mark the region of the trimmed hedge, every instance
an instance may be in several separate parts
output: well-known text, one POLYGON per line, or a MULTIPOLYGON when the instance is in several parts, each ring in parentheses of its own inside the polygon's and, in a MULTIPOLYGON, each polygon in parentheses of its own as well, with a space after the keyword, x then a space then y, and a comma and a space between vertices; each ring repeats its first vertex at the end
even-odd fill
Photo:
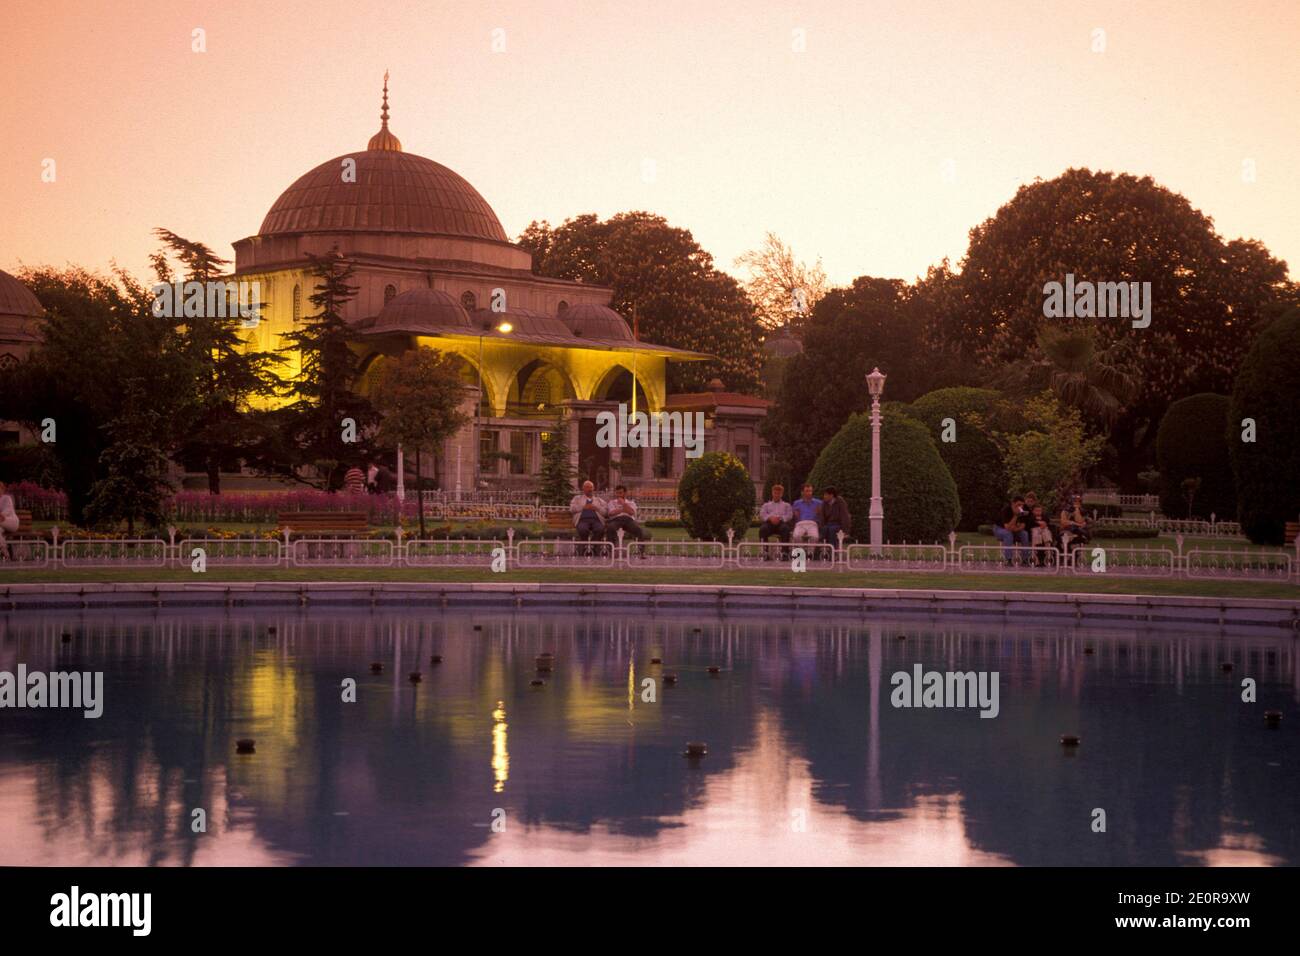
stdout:
POLYGON ((1262 330, 1243 361, 1234 384, 1226 433, 1238 500, 1238 514, 1244 533, 1256 544, 1283 545, 1286 521, 1296 521, 1300 508, 1300 378, 1295 371, 1300 367, 1300 307, 1292 307, 1262 330), (1242 420, 1255 420, 1255 442, 1242 441, 1242 420))
MULTIPOLYGON (((882 411, 881 448, 882 463, 881 490, 885 514, 883 532, 888 542, 945 542, 949 532, 956 529, 962 513, 957 486, 923 423, 892 407, 882 411)), ((828 485, 835 486, 850 508, 856 541, 868 540, 868 520, 871 492, 871 428, 869 412, 852 416, 822 451, 808 479, 819 494, 828 485)))
POLYGON ((677 502, 683 525, 690 536, 699 540, 726 541, 726 529, 734 529, 736 542, 744 538, 756 511, 756 494, 752 479, 738 458, 723 452, 707 452, 688 464, 678 485, 677 502))
POLYGON ((1236 515, 1236 495, 1226 431, 1231 400, 1226 396, 1209 393, 1200 393, 1179 400, 1170 405, 1160 423, 1156 441, 1157 466, 1161 476, 1161 509, 1167 517, 1183 519, 1189 516, 1183 485, 1186 479, 1200 478, 1201 484, 1194 497, 1191 516, 1208 520, 1212 512, 1221 520, 1236 515))
POLYGON ((938 451, 956 483, 961 509, 961 519, 957 530, 969 531, 994 518, 1006 502, 1007 478, 1001 453, 990 437, 964 420, 966 414, 975 413, 988 417, 1001 394, 994 390, 968 387, 953 387, 932 391, 914 401, 908 412, 927 427, 938 451), (955 441, 946 443, 941 440, 944 418, 951 418, 956 422, 955 441))

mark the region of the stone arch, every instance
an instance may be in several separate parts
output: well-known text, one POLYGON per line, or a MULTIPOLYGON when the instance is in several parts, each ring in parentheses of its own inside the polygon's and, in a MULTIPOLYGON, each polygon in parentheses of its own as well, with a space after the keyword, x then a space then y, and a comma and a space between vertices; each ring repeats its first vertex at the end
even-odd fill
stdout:
POLYGON ((554 417, 560 404, 566 399, 575 398, 577 394, 572 380, 562 367, 537 357, 517 368, 511 378, 509 400, 515 412, 522 417, 554 417))
MULTIPOLYGON (((615 363, 603 374, 592 391, 591 398, 596 401, 626 402, 631 407, 633 375, 632 370, 620 363, 615 363)), ((636 386, 636 406, 638 410, 648 412, 652 410, 646 391, 642 382, 638 379, 636 386)))

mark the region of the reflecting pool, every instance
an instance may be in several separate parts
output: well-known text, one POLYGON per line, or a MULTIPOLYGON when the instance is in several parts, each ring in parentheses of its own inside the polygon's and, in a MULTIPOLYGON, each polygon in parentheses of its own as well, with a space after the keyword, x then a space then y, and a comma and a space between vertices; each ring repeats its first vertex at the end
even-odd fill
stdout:
POLYGON ((0 865, 348 865, 762 864, 1003 865, 1300 864, 1299 655, 1291 633, 1078 628, 955 618, 870 620, 656 614, 581 608, 567 613, 343 609, 235 611, 50 612, 0 615, 0 672, 103 672, 103 716, 87 720, 78 709, 0 708, 0 865), (895 707, 897 674, 911 674, 997 671, 998 716, 984 719, 975 707, 895 707), (705 743, 706 756, 686 757, 687 742, 705 743), (255 754, 235 753, 240 738, 255 739, 255 754), (1262 717, 1267 708, 1285 712, 1276 728, 1262 717), (1242 701, 1246 680, 1254 682, 1256 702, 1242 701), (1061 734, 1079 735, 1078 747, 1061 746, 1061 734), (554 663, 539 673, 537 657, 549 653, 554 663))

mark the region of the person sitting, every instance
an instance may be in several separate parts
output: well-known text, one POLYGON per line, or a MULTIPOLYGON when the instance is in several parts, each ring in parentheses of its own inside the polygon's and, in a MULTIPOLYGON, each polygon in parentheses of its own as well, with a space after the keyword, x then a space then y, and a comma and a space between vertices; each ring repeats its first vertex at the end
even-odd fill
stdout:
POLYGON ((823 493, 823 521, 821 531, 822 539, 836 547, 840 546, 839 534, 842 530, 846 540, 851 536, 851 517, 846 500, 839 496, 835 488, 828 486, 823 493))
POLYGON ((815 543, 820 540, 820 529, 822 522, 822 502, 814 498, 812 484, 805 484, 802 489, 801 498, 793 503, 792 507, 795 521, 791 538, 794 543, 808 542, 815 543))
MULTIPOLYGON (((760 523, 759 538, 761 543, 766 543, 772 535, 776 535, 781 543, 790 542, 794 513, 789 502, 783 500, 784 487, 779 484, 773 484, 771 491, 771 500, 761 506, 759 516, 760 523)), ((763 560, 771 560, 771 549, 763 549, 763 560)))
POLYGON ((570 510, 573 516, 576 539, 580 541, 590 541, 602 539, 604 533, 607 510, 606 502, 595 494, 595 487, 592 481, 588 480, 582 484, 582 492, 571 499, 570 510))
POLYGON ((1041 504, 1036 504, 1031 513, 1034 524, 1028 529, 1030 534, 1030 543, 1035 552, 1035 562, 1041 565, 1046 563, 1047 557, 1044 550, 1054 548, 1055 544, 1052 529, 1041 504))
POLYGON ((1002 551, 1005 562, 1009 565, 1014 563, 1015 553, 1013 549, 1016 546, 1026 546, 1029 542, 1028 532, 1024 529, 1023 514, 1024 498, 1016 495, 1010 504, 1002 509, 993 528, 994 537, 1004 546, 1002 551))
POLYGON ((640 542, 646 540, 646 534, 636 520, 637 514, 637 507, 634 501, 628 498, 626 494, 627 488, 623 485, 618 485, 615 490, 615 495, 606 504, 605 539, 617 544, 619 529, 623 530, 625 540, 630 538, 640 542))
POLYGON ((1073 544, 1085 544, 1089 541, 1088 520, 1083 510, 1082 496, 1076 493, 1062 508, 1059 519, 1063 550, 1069 551, 1073 544))
POLYGON ((12 496, 7 493, 7 485, 0 480, 0 558, 14 560, 13 547, 6 539, 6 534, 16 533, 20 525, 20 520, 16 512, 12 496))

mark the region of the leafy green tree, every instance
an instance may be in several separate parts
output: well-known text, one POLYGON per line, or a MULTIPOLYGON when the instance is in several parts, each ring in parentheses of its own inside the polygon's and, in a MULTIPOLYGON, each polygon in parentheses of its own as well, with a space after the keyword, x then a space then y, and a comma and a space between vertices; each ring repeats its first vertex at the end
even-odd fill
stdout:
POLYGON ((574 493, 576 473, 571 460, 571 451, 567 438, 567 427, 562 410, 549 432, 543 435, 541 461, 539 472, 539 498, 543 505, 563 505, 568 503, 574 493))
MULTIPOLYGON (((883 533, 887 542, 944 542, 949 532, 957 528, 962 516, 956 483, 945 465, 925 425, 896 407, 882 408, 881 445, 881 489, 884 512, 883 533)), ((808 479, 818 493, 832 485, 849 506, 857 539, 867 537, 871 493, 872 445, 870 414, 863 413, 852 415, 817 457, 808 479)))
POLYGON ((1255 543, 1277 545, 1284 544, 1286 522, 1300 519, 1300 384, 1296 371, 1300 366, 1300 306, 1293 306, 1270 323, 1260 335, 1242 363, 1233 390, 1228 419, 1227 436, 1238 501, 1238 514, 1245 533, 1255 543))
POLYGON ((1002 396, 996 390, 959 387, 940 389, 927 393, 908 406, 906 411, 924 424, 957 485, 962 515, 957 530, 970 531, 992 520, 1005 501, 1007 481, 1000 448, 988 432, 989 424, 997 418, 1002 396))
POLYGON ((93 523, 108 524, 126 521, 128 534, 134 535, 138 520, 156 528, 162 524, 165 501, 173 489, 167 477, 171 432, 168 421, 157 411, 146 383, 136 380, 124 384, 123 406, 117 417, 106 426, 109 443, 100 456, 100 476, 92 486, 85 516, 93 523))
POLYGON ((56 440, 47 446, 57 459, 72 523, 84 524, 92 489, 113 459, 103 455, 125 426, 121 423, 127 386, 136 382, 148 393, 150 406, 168 428, 151 440, 168 451, 174 448, 192 406, 193 381, 173 319, 153 316, 151 292, 121 269, 108 276, 75 267, 62 270, 46 267, 23 271, 18 277, 36 294, 46 308, 41 344, 13 371, 0 395, 0 417, 22 422, 38 434, 52 421, 56 440))
MULTIPOLYGON (((399 358, 385 360, 371 394, 375 410, 382 416, 377 435, 378 443, 391 447, 400 446, 415 453, 417 475, 422 474, 421 456, 424 451, 437 449, 445 440, 453 436, 470 420, 470 416, 461 410, 464 388, 457 361, 431 348, 421 347, 404 352, 399 358)), ((423 498, 419 495, 419 535, 426 533, 423 498)))
POLYGON ((995 437, 1003 449, 1008 494, 1022 494, 1032 490, 1044 501, 1060 502, 1081 483, 1085 471, 1097 462, 1105 442, 1104 436, 1087 434, 1082 415, 1078 409, 1065 407, 1049 391, 1025 402, 1021 410, 1024 428, 1015 432, 994 432, 995 437))
POLYGON ((612 308, 630 319, 635 311, 641 337, 648 342, 703 352, 717 356, 715 361, 668 364, 669 391, 700 390, 717 376, 731 389, 756 395, 760 389, 761 331, 752 305, 734 278, 716 269, 711 255, 698 245, 689 231, 670 226, 664 218, 645 212, 627 212, 602 221, 593 214, 580 215, 554 228, 546 221, 531 223, 519 238, 519 244, 533 254, 533 267, 536 274, 613 287, 612 308))
POLYGON ((379 419, 370 402, 355 390, 361 373, 357 354, 353 349, 354 333, 342 314, 343 306, 354 297, 359 287, 349 284, 355 268, 335 249, 324 257, 309 256, 315 286, 309 299, 316 311, 304 319, 300 329, 282 335, 282 354, 300 353, 302 372, 288 383, 289 404, 272 417, 281 440, 262 453, 259 460, 266 469, 304 483, 321 485, 331 491, 340 489, 347 469, 376 457, 370 434, 379 419), (313 465, 319 477, 313 479, 302 475, 302 468, 313 465))
POLYGON ((1091 425, 1104 427, 1118 452, 1119 476, 1124 487, 1136 487, 1136 476, 1149 461, 1156 423, 1172 400, 1201 391, 1225 392, 1253 337, 1266 306, 1293 295, 1285 266, 1256 241, 1225 241, 1215 232, 1212 221, 1179 195, 1146 178, 1072 168, 1054 179, 1025 186, 991 218, 974 229, 960 272, 955 307, 942 316, 936 337, 980 361, 991 374, 1000 377, 1041 350, 1037 337, 1043 324, 1044 284, 1073 274, 1077 282, 1151 282, 1151 327, 1135 329, 1127 318, 1055 320, 1068 328, 1094 327, 1096 352, 1137 386, 1127 400, 1112 391, 1120 406, 1099 417, 1087 401, 1077 404, 1091 425))
MULTIPOLYGON (((256 445, 259 417, 249 413, 250 399, 267 398, 277 395, 282 383, 275 369, 283 360, 273 353, 246 349, 240 329, 244 321, 235 310, 227 309, 227 314, 187 318, 181 328, 181 351, 191 365, 195 381, 193 410, 176 457, 185 462, 200 462, 207 476, 209 494, 220 494, 220 473, 223 463, 234 461, 251 452, 256 445)), ((158 282, 168 284, 177 281, 178 274, 169 263, 169 255, 179 260, 181 266, 180 281, 205 283, 223 280, 230 261, 217 256, 211 248, 161 228, 154 230, 164 245, 152 258, 158 282)), ((248 321, 260 321, 260 312, 248 317, 248 321)))
POLYGON ((1171 517, 1200 517, 1207 520, 1212 513, 1222 520, 1229 520, 1237 514, 1236 494, 1227 434, 1231 400, 1226 396, 1203 393, 1174 402, 1161 420, 1156 441, 1157 464, 1161 478, 1160 491, 1162 512, 1171 517), (1189 504, 1187 482, 1197 480, 1189 504))
POLYGON ((756 510, 756 494, 752 479, 739 459, 725 452, 706 452, 688 464, 679 482, 677 493, 677 502, 683 525, 690 536, 699 540, 725 542, 728 528, 735 532, 734 541, 745 537, 756 510))

